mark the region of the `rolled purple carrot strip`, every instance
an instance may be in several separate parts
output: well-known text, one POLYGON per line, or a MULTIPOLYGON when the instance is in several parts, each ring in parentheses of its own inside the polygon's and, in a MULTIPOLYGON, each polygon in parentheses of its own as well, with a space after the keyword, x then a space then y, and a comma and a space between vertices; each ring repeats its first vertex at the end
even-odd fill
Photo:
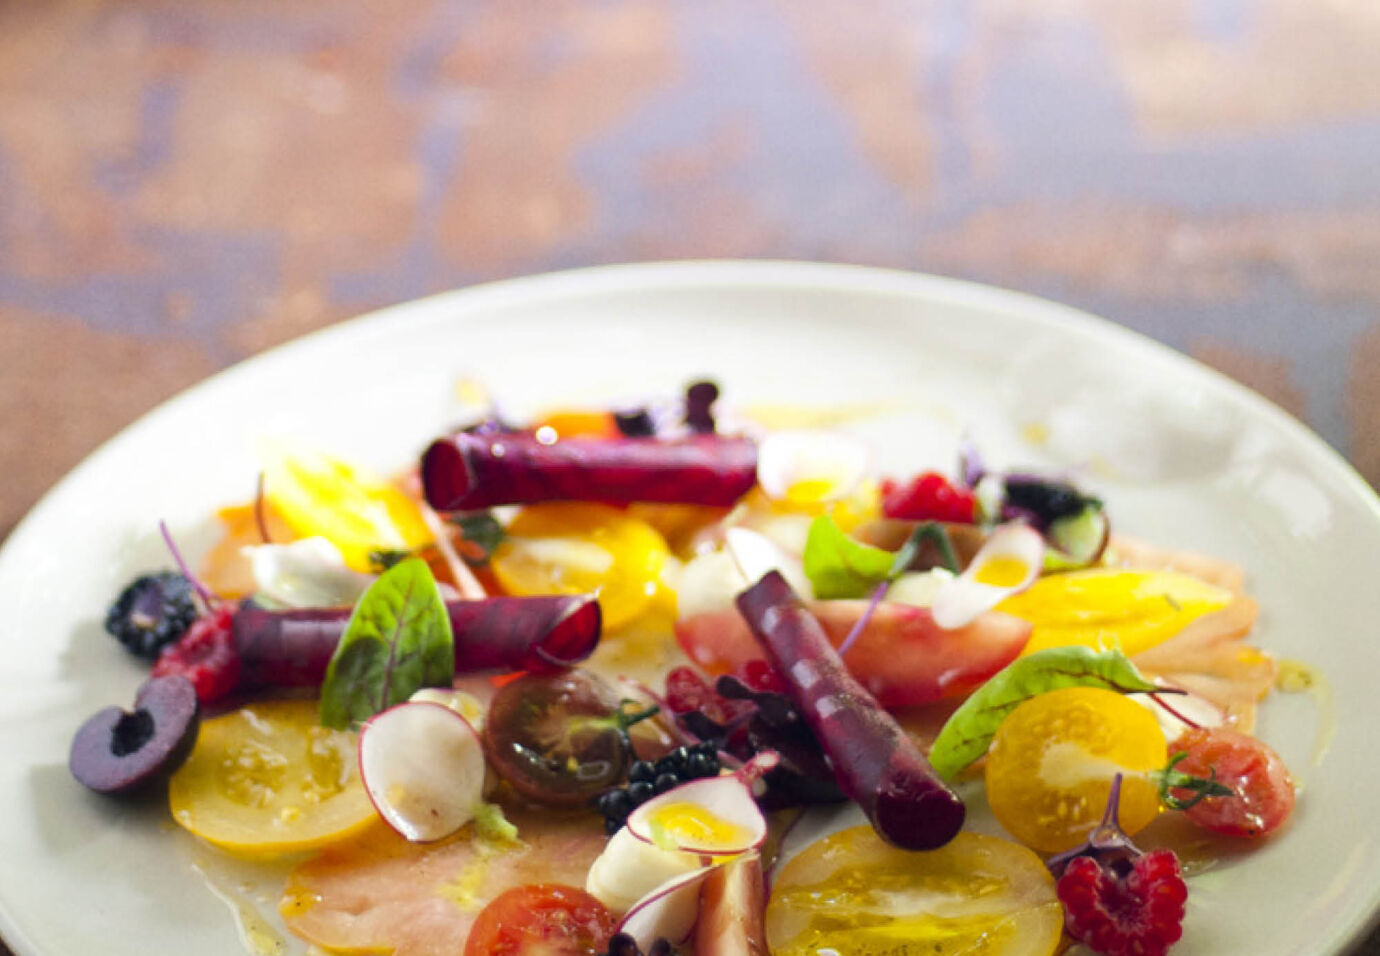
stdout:
POLYGON ((916 850, 933 849, 948 843, 961 829, 967 812, 960 798, 937 776, 911 738, 848 672, 817 620, 778 572, 772 571, 737 597, 736 604, 776 670, 784 678, 796 703, 832 763, 840 790, 860 805, 881 837, 902 848, 916 850))
MULTIPOLYGON (((597 599, 589 595, 555 596, 503 597, 446 602, 454 636, 456 673, 461 674, 491 670, 549 672, 570 668, 587 658, 598 644, 603 620, 597 599)), ((246 603, 236 613, 232 622, 235 644, 241 659, 241 687, 318 686, 350 617, 351 608, 326 608, 271 610, 246 603)))
POLYGON ((613 504, 636 502, 684 503, 726 507, 735 504, 756 482, 757 446, 748 438, 704 435, 675 440, 648 438, 597 439, 573 438, 544 443, 529 433, 482 435, 460 433, 434 441, 422 456, 421 475, 427 503, 441 511, 473 510, 497 505, 557 501, 594 501, 613 504))

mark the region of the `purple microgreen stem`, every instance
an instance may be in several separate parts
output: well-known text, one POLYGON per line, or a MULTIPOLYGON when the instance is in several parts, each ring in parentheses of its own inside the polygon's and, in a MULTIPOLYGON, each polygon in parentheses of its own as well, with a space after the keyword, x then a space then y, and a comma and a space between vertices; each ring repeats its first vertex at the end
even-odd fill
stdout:
POLYGON ((1193 729, 1202 729, 1201 725, 1189 718, 1160 698, 1160 694, 1187 694, 1187 691, 1176 688, 1166 688, 1147 694, 1152 701, 1176 719, 1184 723, 1193 729))
POLYGON ((220 602, 218 597, 202 582, 194 575, 179 549, 165 521, 160 520, 158 525, 164 541, 180 571, 193 587, 208 611, 218 606, 220 602))
POLYGON ((884 597, 888 588, 888 582, 884 581, 876 586, 864 612, 851 629, 837 650, 840 657, 844 656, 864 631, 884 597))
POLYGON ((971 489, 975 489, 987 473, 987 469, 976 444, 969 435, 965 433, 959 443, 959 466, 961 479, 966 486, 971 489))
POLYGON ((1078 856, 1089 856, 1101 865, 1116 868, 1118 863, 1128 863, 1143 854, 1120 827, 1118 813, 1123 774, 1118 773, 1114 777, 1101 821, 1090 833, 1084 844, 1071 850, 1053 856, 1045 864, 1056 879, 1061 876, 1068 863, 1078 856))

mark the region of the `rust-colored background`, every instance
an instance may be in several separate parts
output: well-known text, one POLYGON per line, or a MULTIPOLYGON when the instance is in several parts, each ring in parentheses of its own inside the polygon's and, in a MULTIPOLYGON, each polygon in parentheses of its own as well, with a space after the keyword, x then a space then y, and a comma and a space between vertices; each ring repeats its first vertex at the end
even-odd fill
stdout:
POLYGON ((291 337, 366 310, 475 281, 593 263, 683 257, 778 257, 858 262, 949 274, 1040 294, 1095 311, 1200 358, 1264 393, 1319 431, 1371 481, 1380 476, 1380 150, 1380 5, 1374 0, 879 0, 857 3, 817 0, 390 0, 125 0, 0 0, 0 537, 53 481, 136 415, 213 371, 291 337))

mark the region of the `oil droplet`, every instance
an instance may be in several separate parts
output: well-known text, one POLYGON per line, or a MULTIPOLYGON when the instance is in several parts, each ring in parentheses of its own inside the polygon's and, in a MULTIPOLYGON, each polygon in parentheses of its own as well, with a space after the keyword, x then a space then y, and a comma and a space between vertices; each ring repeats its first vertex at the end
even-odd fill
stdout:
POLYGON ((231 885, 226 874, 213 874, 210 868, 193 863, 192 867, 204 880, 209 890, 229 908, 234 918, 241 941, 251 956, 282 956, 288 951, 285 936, 277 930, 263 914, 255 903, 239 888, 231 885))
POLYGON ((1336 732, 1336 720, 1334 702, 1331 687, 1323 674, 1311 665, 1301 661, 1289 659, 1280 659, 1277 664, 1276 689, 1282 693, 1296 694, 1305 693, 1311 697, 1317 711, 1317 723, 1312 760, 1313 766, 1320 766, 1331 745, 1336 732))

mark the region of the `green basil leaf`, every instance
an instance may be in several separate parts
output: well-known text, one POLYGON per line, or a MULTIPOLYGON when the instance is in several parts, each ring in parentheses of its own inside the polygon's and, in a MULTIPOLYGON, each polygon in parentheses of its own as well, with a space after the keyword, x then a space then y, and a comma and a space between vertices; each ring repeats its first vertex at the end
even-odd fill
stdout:
POLYGON ((425 561, 407 558, 381 575, 359 600, 330 661, 321 690, 320 719, 323 725, 340 730, 404 701, 423 686, 450 686, 454 675, 454 649, 450 621, 439 588, 425 561))
POLYGON ((1038 694, 1061 688, 1080 686, 1100 687, 1123 693, 1156 691, 1159 687, 1141 675, 1130 659, 1120 650, 1095 651, 1088 647, 1074 646, 1046 649, 1018 659, 990 679, 969 697, 951 716, 939 733, 929 755, 930 764, 942 778, 951 779, 961 770, 985 754, 993 737, 1004 718, 1023 701, 1038 694))
POLYGON ((892 577, 893 553, 857 542, 842 531, 830 516, 823 515, 816 518, 810 526, 803 556, 804 571, 811 583, 815 597, 821 600, 863 597, 876 585, 892 577))

